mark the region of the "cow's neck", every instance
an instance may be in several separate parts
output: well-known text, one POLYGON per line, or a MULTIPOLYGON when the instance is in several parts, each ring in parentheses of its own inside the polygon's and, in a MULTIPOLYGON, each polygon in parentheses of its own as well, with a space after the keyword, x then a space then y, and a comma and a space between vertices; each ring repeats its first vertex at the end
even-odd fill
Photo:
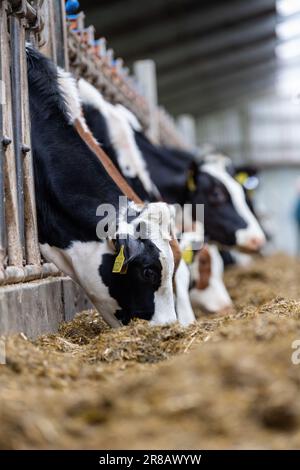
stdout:
POLYGON ((119 199, 122 193, 106 172, 97 158, 87 147, 73 128, 61 119, 51 120, 46 124, 40 114, 36 112, 33 119, 32 134, 38 216, 40 240, 43 243, 47 242, 54 246, 67 247, 72 240, 89 241, 97 241, 96 227, 99 220, 96 209, 102 204, 110 204, 114 206, 118 215, 119 199))

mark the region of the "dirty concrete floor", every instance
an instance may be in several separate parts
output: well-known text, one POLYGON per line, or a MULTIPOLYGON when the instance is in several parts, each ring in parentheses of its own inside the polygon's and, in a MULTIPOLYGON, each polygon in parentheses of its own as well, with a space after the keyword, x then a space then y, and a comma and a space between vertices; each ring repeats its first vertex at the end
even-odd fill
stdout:
POLYGON ((249 268, 230 268, 226 274, 226 281, 236 308, 224 316, 206 315, 199 311, 199 322, 185 330, 178 326, 149 328, 145 322, 138 321, 118 331, 113 331, 106 327, 95 312, 84 312, 71 323, 63 325, 57 335, 47 335, 32 343, 21 335, 6 340, 7 365, 0 367, 0 449, 62 448, 81 449, 142 449, 273 448, 300 448, 300 365, 294 365, 291 359, 293 352, 300 363, 300 356, 292 348, 292 343, 300 337, 300 262, 282 255, 278 255, 265 259, 259 259, 249 268))

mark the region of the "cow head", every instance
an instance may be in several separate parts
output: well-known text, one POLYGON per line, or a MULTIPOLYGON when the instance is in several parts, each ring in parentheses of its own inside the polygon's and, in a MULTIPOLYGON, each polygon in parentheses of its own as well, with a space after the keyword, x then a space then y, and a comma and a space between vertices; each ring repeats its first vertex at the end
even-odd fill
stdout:
MULTIPOLYGON (((174 260, 168 233, 163 229, 175 214, 166 204, 154 204, 133 210, 129 218, 125 216, 122 208, 118 208, 123 192, 103 163, 99 163, 97 145, 81 114, 81 106, 74 78, 58 68, 30 46, 27 50, 32 140, 39 237, 42 255, 81 286, 110 326, 120 326, 120 319, 125 323, 135 316, 150 320, 154 323, 168 323, 176 320, 172 284, 174 269, 174 260), (108 206, 116 212, 107 222, 108 234, 98 237, 98 208, 108 206), (142 226, 145 237, 137 236, 142 226)), ((134 203, 126 201, 125 212, 134 203)), ((101 223, 105 216, 101 213, 101 223)))
POLYGON ((265 236, 258 222, 247 203, 243 188, 234 178, 231 171, 232 164, 230 159, 222 155, 217 154, 206 157, 200 165, 196 165, 192 168, 195 185, 191 194, 191 199, 194 204, 204 204, 205 216, 205 230, 208 237, 213 241, 226 246, 235 246, 242 250, 249 251, 257 251, 265 244, 265 236))
POLYGON ((62 250, 46 245, 41 246, 44 256, 51 260, 65 273, 69 275, 79 284, 83 287, 91 301, 111 326, 116 327, 121 323, 126 325, 133 317, 149 320, 154 324, 164 324, 176 321, 173 290, 174 258, 170 243, 171 235, 169 229, 175 216, 172 209, 166 203, 152 203, 141 209, 132 203, 128 203, 135 207, 130 209, 131 219, 124 219, 124 214, 120 215, 115 233, 105 239, 89 242, 75 241, 66 249, 62 250))
POLYGON ((169 323, 176 320, 172 282, 174 271, 174 260, 172 250, 170 246, 170 227, 173 223, 174 215, 172 209, 165 203, 152 203, 137 211, 136 216, 130 223, 120 223, 112 244, 113 252, 105 255, 99 270, 100 275, 110 294, 115 300, 119 307, 116 312, 116 316, 123 324, 127 324, 133 317, 149 320, 155 324, 169 323))

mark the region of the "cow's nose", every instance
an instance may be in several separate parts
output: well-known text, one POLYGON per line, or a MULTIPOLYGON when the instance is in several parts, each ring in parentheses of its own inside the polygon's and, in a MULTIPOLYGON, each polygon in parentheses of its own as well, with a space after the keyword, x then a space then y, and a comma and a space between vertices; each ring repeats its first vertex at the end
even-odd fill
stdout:
POLYGON ((253 237, 251 238, 250 238, 247 244, 247 248, 251 251, 258 251, 264 244, 265 240, 261 237, 253 237))

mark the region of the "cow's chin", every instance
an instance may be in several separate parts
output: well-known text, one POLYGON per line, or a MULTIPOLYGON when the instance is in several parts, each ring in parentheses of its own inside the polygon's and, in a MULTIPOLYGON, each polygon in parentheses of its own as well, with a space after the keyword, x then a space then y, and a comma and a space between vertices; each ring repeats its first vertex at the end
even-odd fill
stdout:
POLYGON ((214 239, 210 239, 211 242, 219 248, 217 249, 224 250, 236 250, 241 253, 246 254, 252 255, 260 253, 263 246, 263 244, 261 248, 253 248, 255 247, 249 245, 239 244, 236 242, 230 243, 223 241, 225 242, 215 241, 214 239))
POLYGON ((238 245, 235 247, 234 248, 241 253, 250 255, 259 254, 261 250, 262 249, 254 249, 250 247, 244 246, 240 246, 238 245))

